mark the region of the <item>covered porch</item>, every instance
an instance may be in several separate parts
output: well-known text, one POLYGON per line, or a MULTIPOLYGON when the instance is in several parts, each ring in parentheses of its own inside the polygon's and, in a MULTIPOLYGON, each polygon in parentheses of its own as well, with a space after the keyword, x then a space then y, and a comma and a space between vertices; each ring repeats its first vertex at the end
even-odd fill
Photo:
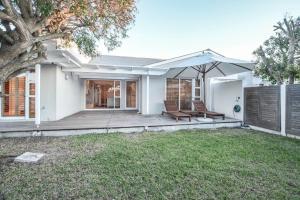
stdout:
POLYGON ((40 127, 36 128, 34 121, 30 122, 31 121, 0 122, 0 138, 5 137, 40 136, 59 136, 83 134, 94 133, 125 132, 161 131, 176 130, 184 129, 203 128, 235 127, 240 127, 242 122, 238 120, 230 118, 225 118, 225 120, 219 119, 214 119, 210 122, 201 122, 196 119, 194 117, 190 123, 187 119, 180 120, 177 122, 168 116, 156 115, 145 115, 137 114, 136 111, 82 111, 75 114, 57 121, 41 122, 40 127))

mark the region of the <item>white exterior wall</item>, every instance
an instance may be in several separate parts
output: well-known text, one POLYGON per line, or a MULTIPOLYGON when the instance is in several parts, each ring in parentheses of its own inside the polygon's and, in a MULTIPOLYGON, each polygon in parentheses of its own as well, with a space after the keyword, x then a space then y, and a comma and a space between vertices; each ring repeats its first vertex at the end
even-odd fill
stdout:
POLYGON ((147 95, 146 91, 147 87, 146 85, 147 79, 146 81, 147 77, 146 76, 142 76, 141 81, 141 113, 143 114, 147 114, 147 95))
POLYGON ((40 102, 41 110, 41 121, 51 121, 56 120, 56 73, 57 67, 54 65, 44 65, 42 66, 41 67, 41 100, 40 98, 41 104, 40 102))
POLYGON ((83 80, 79 79, 78 76, 67 73, 62 72, 60 67, 57 67, 56 74, 56 120, 58 120, 70 115, 71 115, 82 110, 82 94, 81 96, 84 87, 83 80))
POLYGON ((41 121, 49 121, 58 120, 82 110, 82 103, 83 85, 83 81, 78 78, 77 76, 73 76, 69 73, 65 74, 65 73, 61 71, 61 68, 54 65, 43 65, 41 68, 41 121))
POLYGON ((209 94, 211 98, 211 110, 225 114, 225 116, 231 117, 237 119, 243 120, 243 85, 241 79, 236 81, 222 82, 211 84, 211 94, 209 94), (241 110, 238 114, 233 112, 233 106, 237 104, 241 106, 241 110))
MULTIPOLYGON (((148 114, 160 114, 164 109, 165 89, 165 78, 160 76, 150 76, 149 83, 149 108, 149 112, 148 114)), ((141 82, 142 86, 142 92, 141 97, 142 99, 141 104, 142 114, 147 114, 147 85, 146 86, 147 80, 147 76, 142 76, 141 82)))
POLYGON ((150 77, 150 81, 149 102, 149 114, 161 114, 161 113, 164 109, 165 91, 165 78, 161 77, 150 77))

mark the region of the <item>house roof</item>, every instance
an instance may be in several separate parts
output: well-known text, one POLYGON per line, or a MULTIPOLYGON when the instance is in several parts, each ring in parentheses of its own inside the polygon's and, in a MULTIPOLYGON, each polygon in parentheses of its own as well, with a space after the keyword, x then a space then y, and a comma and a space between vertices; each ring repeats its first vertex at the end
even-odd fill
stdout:
POLYGON ((136 57, 117 56, 107 55, 102 55, 92 59, 87 63, 91 65, 110 66, 122 66, 139 67, 163 61, 163 59, 146 58, 136 57))

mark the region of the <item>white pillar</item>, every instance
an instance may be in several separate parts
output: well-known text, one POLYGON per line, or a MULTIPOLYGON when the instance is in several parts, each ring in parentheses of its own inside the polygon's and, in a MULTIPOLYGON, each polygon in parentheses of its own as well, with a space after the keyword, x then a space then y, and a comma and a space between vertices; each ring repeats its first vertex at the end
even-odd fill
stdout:
MULTIPOLYGON (((195 99, 195 79, 192 79, 192 101, 196 100, 195 99)), ((194 106, 192 102, 191 105, 191 109, 194 110, 194 106)))
POLYGON ((35 124, 38 128, 40 125, 40 78, 41 68, 40 64, 36 64, 38 65, 35 65, 35 124))
POLYGON ((149 100, 150 90, 149 92, 150 88, 150 80, 149 75, 147 75, 146 80, 146 114, 149 114, 149 100))
POLYGON ((142 106, 141 93, 142 95, 141 89, 142 85, 141 87, 141 80, 142 82, 141 77, 139 77, 138 80, 138 91, 137 89, 138 93, 138 112, 141 113, 142 111, 141 104, 142 106))
POLYGON ((29 86, 30 82, 29 71, 26 72, 25 87, 25 118, 28 119, 29 117, 29 90, 30 90, 29 86))
POLYGON ((281 111, 281 135, 286 136, 286 130, 285 132, 286 128, 286 85, 281 85, 280 90, 280 95, 281 111))
POLYGON ((214 86, 212 82, 212 79, 209 79, 209 85, 208 83, 209 87, 209 96, 208 94, 209 98, 209 104, 208 106, 209 110, 213 110, 215 109, 214 104, 214 86))
POLYGON ((179 93, 178 100, 178 109, 181 110, 181 80, 179 77, 178 82, 178 95, 179 93))

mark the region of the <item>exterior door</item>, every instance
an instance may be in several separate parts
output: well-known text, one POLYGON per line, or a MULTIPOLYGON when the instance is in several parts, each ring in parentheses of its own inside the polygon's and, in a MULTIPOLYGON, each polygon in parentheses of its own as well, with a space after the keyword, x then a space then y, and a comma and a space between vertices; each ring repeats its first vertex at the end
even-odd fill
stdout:
POLYGON ((166 100, 175 102, 177 105, 179 110, 191 110, 192 108, 192 79, 172 79, 168 78, 167 81, 166 100))
POLYGON ((137 108, 137 82, 135 81, 126 81, 126 108, 130 108, 134 109, 137 108))
POLYGON ((86 108, 89 109, 120 109, 120 81, 118 80, 86 80, 86 108))

